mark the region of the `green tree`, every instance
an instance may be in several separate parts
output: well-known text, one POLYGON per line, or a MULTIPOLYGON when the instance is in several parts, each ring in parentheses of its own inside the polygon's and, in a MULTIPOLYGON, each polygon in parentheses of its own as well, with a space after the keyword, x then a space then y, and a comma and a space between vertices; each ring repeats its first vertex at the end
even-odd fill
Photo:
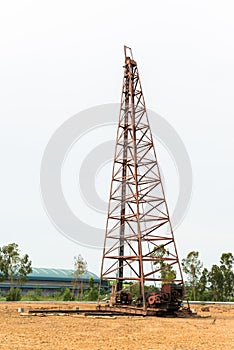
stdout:
POLYGON ((176 272, 173 268, 169 263, 166 262, 168 261, 167 258, 169 257, 169 253, 162 244, 161 246, 155 247, 155 249, 152 255, 153 256, 157 259, 156 260, 154 263, 154 265, 160 269, 160 278, 161 278, 163 282, 161 283, 166 283, 172 281, 176 278, 176 272))
POLYGON ((81 276, 85 273, 87 272, 87 263, 80 254, 76 257, 74 257, 74 273, 73 292, 74 297, 75 295, 77 290, 77 294, 79 295, 79 283, 80 285, 80 296, 82 299, 83 293, 83 284, 81 280, 81 276))
POLYGON ((223 289, 224 279, 222 271, 220 267, 216 265, 212 265, 211 271, 209 272, 208 276, 208 280, 210 283, 211 284, 210 289, 212 292, 214 302, 215 301, 223 301, 223 289))
POLYGON ((227 301, 233 291, 234 287, 234 275, 233 270, 234 258, 233 254, 229 252, 230 253, 223 253, 220 260, 220 268, 222 272, 223 276, 223 296, 225 301, 227 301))
POLYGON ((95 282, 93 277, 91 276, 89 280, 89 288, 84 294, 84 299, 87 301, 96 301, 98 298, 98 288, 95 286, 95 282))
POLYGON ((27 275, 33 271, 31 265, 32 263, 27 254, 21 256, 18 244, 14 243, 11 243, 7 245, 0 248, 0 280, 9 280, 10 283, 9 300, 13 300, 18 299, 20 294, 18 290, 14 290, 15 284, 19 286, 27 279, 27 275))
POLYGON ((209 273, 207 268, 204 268, 202 271, 201 276, 198 283, 198 288, 199 300, 206 300, 207 296, 208 282, 208 277, 209 273))
POLYGON ((94 280, 95 279, 91 276, 89 280, 89 285, 90 289, 93 289, 94 287, 94 282, 95 284, 94 280))
POLYGON ((188 277, 188 281, 192 289, 193 293, 193 299, 196 300, 196 298, 198 283, 201 272, 202 267, 203 265, 201 261, 199 259, 199 252, 195 251, 190 251, 192 252, 188 253, 187 257, 182 260, 182 266, 183 270, 188 277))

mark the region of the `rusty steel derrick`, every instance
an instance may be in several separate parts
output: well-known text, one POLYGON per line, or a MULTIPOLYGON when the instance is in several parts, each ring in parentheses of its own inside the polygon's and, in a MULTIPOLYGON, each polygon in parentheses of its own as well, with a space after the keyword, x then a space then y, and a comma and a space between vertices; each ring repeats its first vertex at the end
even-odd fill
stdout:
POLYGON ((101 280, 115 280, 117 292, 123 290, 125 282, 132 282, 139 285, 139 293, 142 299, 142 307, 146 310, 145 289, 146 284, 174 283, 183 284, 183 279, 167 205, 149 122, 136 61, 133 59, 132 50, 124 46, 125 57, 124 72, 121 101, 112 174, 106 229, 101 270, 101 280), (177 277, 165 277, 165 272, 173 268, 177 277))

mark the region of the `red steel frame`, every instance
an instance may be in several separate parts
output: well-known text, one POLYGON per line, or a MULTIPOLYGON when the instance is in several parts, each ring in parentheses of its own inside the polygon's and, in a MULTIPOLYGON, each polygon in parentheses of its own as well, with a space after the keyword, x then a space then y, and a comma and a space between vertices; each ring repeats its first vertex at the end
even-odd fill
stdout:
POLYGON ((177 274, 176 279, 167 282, 183 283, 182 271, 179 261, 164 191, 150 127, 140 80, 136 61, 133 59, 132 50, 124 45, 125 59, 123 85, 113 167, 103 254, 101 269, 101 280, 115 280, 117 284, 117 291, 123 290, 123 281, 138 283, 143 300, 143 308, 146 309, 145 294, 145 283, 156 282, 166 282, 161 277, 160 270, 171 265, 177 274), (163 257, 156 253, 163 248, 168 253, 163 257), (162 268, 160 261, 164 263, 162 268))

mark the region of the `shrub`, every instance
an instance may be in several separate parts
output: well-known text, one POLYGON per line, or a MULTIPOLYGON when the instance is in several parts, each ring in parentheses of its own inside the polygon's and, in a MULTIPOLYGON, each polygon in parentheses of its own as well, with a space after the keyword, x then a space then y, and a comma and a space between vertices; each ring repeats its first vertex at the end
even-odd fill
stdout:
POLYGON ((85 296, 85 300, 88 301, 97 301, 98 297, 98 289, 96 288, 92 288, 92 290, 91 288, 85 296))
POLYGON ((37 294, 31 291, 30 291, 27 293, 26 300, 33 301, 39 301, 39 297, 36 295, 37 294))
POLYGON ((42 295, 42 291, 40 287, 40 286, 37 285, 35 289, 34 293, 36 297, 41 297, 42 295))
POLYGON ((6 296, 6 301, 17 301, 21 300, 21 292, 19 288, 14 288, 12 286, 6 296))
POLYGON ((53 298, 57 301, 62 300, 63 296, 63 293, 62 293, 58 291, 56 291, 55 293, 54 291, 53 298))
POLYGON ((74 300, 74 295, 73 297, 69 288, 66 288, 63 294, 63 298, 62 296, 63 301, 70 301, 74 300))

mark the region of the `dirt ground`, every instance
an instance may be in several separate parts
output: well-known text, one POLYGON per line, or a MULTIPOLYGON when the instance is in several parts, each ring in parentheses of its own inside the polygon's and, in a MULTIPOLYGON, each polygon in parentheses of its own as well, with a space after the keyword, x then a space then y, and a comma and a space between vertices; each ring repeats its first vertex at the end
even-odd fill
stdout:
MULTIPOLYGON (((84 317, 76 314, 64 315, 58 315, 34 316, 26 314, 29 309, 48 308, 55 308, 74 309, 78 304, 53 303, 49 304, 35 303, 11 303, 0 303, 0 349, 3 350, 9 349, 13 350, 34 349, 52 350, 79 349, 114 349, 119 350, 140 349, 153 350, 157 349, 164 350, 201 350, 222 349, 234 350, 234 306, 210 306, 210 312, 200 312, 200 306, 195 306, 196 310, 202 316, 210 316, 209 318, 187 319, 180 318, 136 317, 124 317, 106 318, 84 317), (24 308, 25 313, 22 314, 18 312, 18 308, 24 308)), ((80 309, 94 308, 96 305, 89 305, 79 304, 80 309)))

